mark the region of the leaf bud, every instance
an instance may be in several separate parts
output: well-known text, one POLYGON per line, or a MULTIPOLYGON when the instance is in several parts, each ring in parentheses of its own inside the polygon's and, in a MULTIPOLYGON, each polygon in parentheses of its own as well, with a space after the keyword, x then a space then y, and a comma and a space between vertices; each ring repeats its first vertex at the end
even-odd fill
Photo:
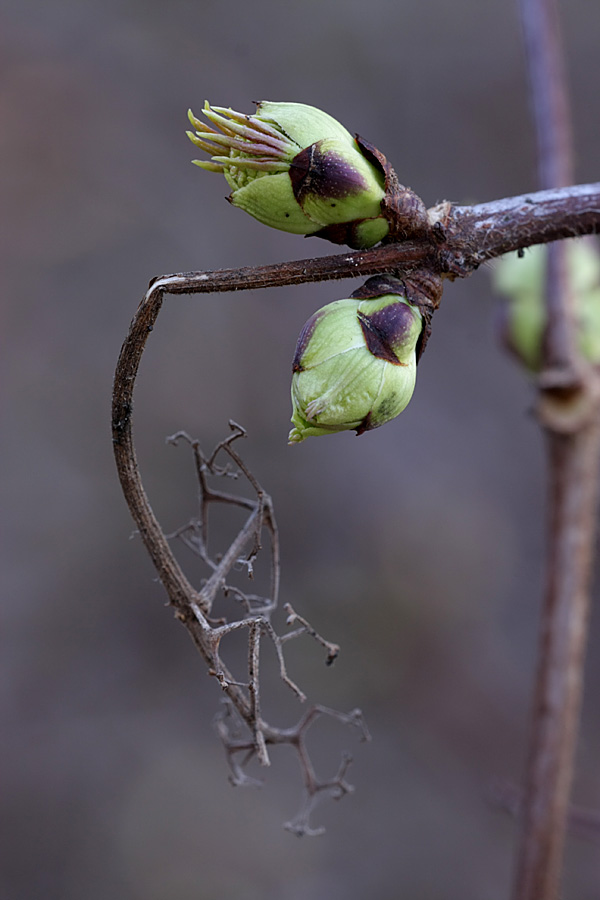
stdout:
POLYGON ((386 175, 377 159, 337 121, 321 110, 304 104, 262 101, 254 114, 248 115, 205 103, 203 112, 210 124, 205 124, 190 111, 188 115, 195 132, 186 132, 191 141, 211 156, 211 160, 193 160, 200 168, 223 174, 231 189, 230 202, 265 224, 290 233, 319 236, 360 249, 372 246, 388 235, 389 224, 381 209, 385 195, 386 175))
MULTIPOLYGON (((499 259, 494 266, 494 287, 507 301, 501 311, 501 337, 504 344, 530 372, 535 373, 541 371, 544 335, 547 319, 545 299, 547 282, 548 249, 546 245, 534 245, 519 256, 518 252, 507 254, 499 259)), ((600 364, 600 257, 594 238, 582 238, 566 242, 568 277, 574 304, 578 349, 584 358, 593 364, 600 364)))
POLYGON ((311 316, 302 329, 294 355, 292 383, 292 422, 294 426, 289 435, 289 443, 298 443, 307 437, 354 429, 358 435, 382 425, 397 416, 409 403, 415 386, 417 355, 416 348, 424 324, 419 308, 407 299, 404 283, 390 276, 375 276, 349 298, 330 303, 311 316))

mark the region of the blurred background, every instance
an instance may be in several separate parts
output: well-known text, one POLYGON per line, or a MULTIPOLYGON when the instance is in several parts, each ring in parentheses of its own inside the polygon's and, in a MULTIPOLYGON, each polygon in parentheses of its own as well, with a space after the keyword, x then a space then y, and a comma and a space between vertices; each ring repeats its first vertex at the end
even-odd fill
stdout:
MULTIPOLYGON (((134 420, 143 480, 165 531, 183 524, 196 509, 190 453, 165 446, 165 435, 184 428, 210 449, 234 418, 248 429, 243 456, 275 502, 283 553, 282 596, 343 650, 332 670, 309 643, 294 647, 289 668, 313 701, 364 712, 374 740, 366 745, 334 722, 315 727, 311 742, 321 775, 332 774, 344 749, 352 751, 354 795, 318 808, 314 821, 328 829, 322 838, 299 840, 280 827, 300 805, 300 781, 291 753, 276 751, 262 791, 233 790, 211 722, 220 705, 220 691, 170 611, 120 493, 111 452, 110 397, 114 365, 132 315, 152 275, 264 263, 338 252, 333 245, 272 231, 225 203, 226 183, 189 163, 197 154, 185 136, 187 106, 199 112, 204 100, 250 112, 253 99, 294 100, 320 106, 380 148, 425 201, 481 202, 536 188, 535 162, 516 9, 502 0, 445 2, 307 0, 303 3, 129 0, 4 0, 0 12, 2 369, 2 561, 3 865, 1 896, 11 900, 204 900, 237 900, 507 898, 511 876, 516 824, 488 800, 495 780, 523 777, 543 560, 544 454, 533 416, 531 386, 498 347, 493 333, 497 307, 486 271, 447 287, 410 407, 395 421, 358 439, 350 432, 288 448, 290 364, 299 330, 313 310, 359 286, 351 281, 233 295, 167 298, 142 364, 134 420)), ((563 17, 577 141, 577 181, 598 180, 599 4, 570 0, 563 17)), ((574 801, 600 807, 598 616, 594 614, 574 801)), ((597 899, 600 867, 597 842, 568 840, 564 896, 597 899)), ((302 712, 294 696, 273 691, 270 720, 288 725, 302 712)))

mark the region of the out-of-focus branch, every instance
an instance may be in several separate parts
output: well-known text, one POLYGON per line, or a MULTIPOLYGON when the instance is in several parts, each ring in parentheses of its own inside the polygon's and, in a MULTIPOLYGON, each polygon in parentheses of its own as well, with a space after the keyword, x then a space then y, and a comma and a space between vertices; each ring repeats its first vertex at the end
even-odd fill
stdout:
POLYGON ((562 45, 558 5, 556 0, 521 0, 520 7, 524 43, 530 86, 530 98, 536 133, 539 182, 541 190, 563 187, 573 182, 574 175, 573 158, 573 140, 568 87, 562 45))
MULTIPOLYGON (((543 351, 543 369, 540 376, 540 419, 546 430, 549 470, 547 566, 532 725, 514 891, 514 900, 555 900, 558 896, 583 684, 583 672, 590 598, 589 586, 597 518, 600 439, 598 373, 582 360, 575 341, 575 319, 564 243, 550 246, 547 279, 547 323, 543 351)), ((571 125, 556 0, 519 0, 531 88, 531 98, 537 137, 540 183, 543 189, 561 188, 573 178, 571 125)))
MULTIPOLYGON (((567 822, 568 834, 597 844, 600 840, 600 811, 596 808, 589 808, 580 806, 570 805, 568 811, 567 822)), ((519 819, 522 815, 523 799, 523 791, 511 781, 498 779, 492 782, 489 789, 488 798, 490 804, 499 809, 503 810, 515 819, 519 819)))
MULTIPOLYGON (((574 180, 573 143, 569 96, 563 53, 557 0, 520 0, 523 36, 529 77, 531 105, 536 133, 539 187, 544 190, 564 187, 574 180)), ((545 337, 545 360, 549 367, 575 370, 576 366, 573 316, 565 249, 562 243, 549 248, 547 290, 548 326, 545 337)))

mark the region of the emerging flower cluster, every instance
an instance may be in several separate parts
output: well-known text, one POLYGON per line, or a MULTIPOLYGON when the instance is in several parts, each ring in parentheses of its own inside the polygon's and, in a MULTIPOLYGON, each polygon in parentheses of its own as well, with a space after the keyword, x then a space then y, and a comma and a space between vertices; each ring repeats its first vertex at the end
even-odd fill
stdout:
MULTIPOLYGON (((386 213, 390 183, 396 185, 395 175, 383 155, 323 111, 302 103, 259 102, 256 114, 249 115, 204 103, 205 122, 188 112, 194 131, 186 132, 191 141, 210 156, 210 160, 193 160, 202 169, 223 174, 231 190, 229 201, 264 224, 291 233, 317 236, 358 249, 369 248, 387 237, 390 227, 386 213)), ((290 443, 298 443, 307 437, 354 429, 359 435, 394 418, 408 405, 415 386, 417 350, 424 326, 420 308, 407 298, 404 283, 390 276, 372 278, 349 298, 332 302, 314 314, 303 327, 294 356, 292 386, 293 428, 289 436, 290 443)))
POLYGON ((298 103, 265 102, 259 104, 256 114, 248 115, 206 104, 203 111, 210 124, 205 124, 188 111, 190 121, 196 131, 187 133, 192 143, 212 156, 210 161, 194 160, 195 164, 206 170, 223 173, 231 189, 230 202, 265 224, 287 232, 306 235, 317 235, 358 248, 371 247, 386 236, 389 226, 380 209, 384 195, 384 174, 362 152, 357 142, 343 126, 323 111, 298 103))

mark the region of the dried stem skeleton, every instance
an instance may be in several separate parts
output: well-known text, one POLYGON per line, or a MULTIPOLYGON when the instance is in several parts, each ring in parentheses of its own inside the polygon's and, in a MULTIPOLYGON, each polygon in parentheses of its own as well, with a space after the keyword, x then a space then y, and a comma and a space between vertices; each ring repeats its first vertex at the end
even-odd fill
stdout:
POLYGON ((209 673, 217 679, 227 697, 225 709, 216 719, 216 729, 224 745, 231 770, 231 782, 236 785, 260 784, 246 773, 246 766, 254 757, 263 765, 269 765, 268 744, 289 744, 296 750, 304 783, 304 799, 300 812, 288 827, 298 834, 316 834, 310 823, 310 814, 320 797, 329 795, 337 798, 351 790, 344 777, 351 758, 344 754, 338 774, 325 782, 317 778, 305 745, 305 733, 316 718, 325 714, 357 728, 362 739, 369 737, 359 710, 347 714, 317 706, 312 706, 293 728, 277 728, 264 721, 261 708, 260 651, 261 638, 265 636, 271 641, 277 655, 280 678, 302 702, 307 697, 287 673, 283 652, 283 644, 306 633, 327 651, 326 663, 330 664, 337 656, 339 647, 320 636, 306 620, 296 614, 289 603, 284 605, 287 626, 300 626, 280 637, 270 620, 278 607, 280 566, 279 537, 271 500, 247 467, 233 443, 246 435, 242 427, 230 421, 231 434, 217 445, 210 455, 205 458, 198 442, 181 430, 167 439, 169 444, 187 443, 193 451, 198 486, 199 514, 166 538, 180 541, 202 560, 211 573, 195 596, 189 596, 187 606, 177 606, 177 616, 188 628, 207 662, 209 673), (210 554, 208 545, 210 509, 213 504, 236 506, 248 512, 248 517, 224 554, 210 554), (262 548, 262 532, 267 532, 270 548, 270 583, 267 597, 248 592, 227 581, 235 568, 241 568, 252 579, 255 561, 262 548), (224 639, 243 628, 248 631, 248 682, 236 681, 221 658, 221 646, 224 639), (237 479, 246 478, 256 495, 255 499, 212 488, 211 480, 215 478, 237 479), (238 608, 236 614, 227 618, 214 619, 214 604, 220 594, 234 599, 238 608), (229 458, 227 465, 218 464, 222 454, 229 458))

